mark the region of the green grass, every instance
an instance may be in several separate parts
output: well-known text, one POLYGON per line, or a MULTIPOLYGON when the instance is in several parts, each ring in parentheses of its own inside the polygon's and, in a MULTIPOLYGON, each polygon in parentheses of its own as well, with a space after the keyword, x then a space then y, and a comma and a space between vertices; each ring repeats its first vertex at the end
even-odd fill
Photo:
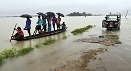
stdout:
POLYGON ((36 44, 35 47, 38 48, 40 47, 40 44, 36 44))
MULTIPOLYGON (((89 29, 93 28, 93 26, 92 25, 88 25, 89 26, 83 27, 83 28, 78 28, 74 30, 71 32, 73 35, 76 35, 80 33, 82 33, 85 32, 86 30, 89 30, 89 29)), ((95 27, 95 26, 94 27, 95 27)))
POLYGON ((18 50, 18 55, 24 55, 34 49, 35 48, 27 47, 29 48, 24 48, 20 50, 18 50))
POLYGON ((62 39, 67 39, 67 36, 63 36, 62 39))
POLYGON ((1 62, 5 59, 19 56, 24 55, 28 53, 35 48, 27 47, 29 48, 23 48, 19 50, 17 50, 14 48, 10 49, 6 49, 0 53, 0 62, 1 62))
POLYGON ((45 45, 48 45, 55 42, 55 39, 49 38, 51 39, 49 39, 42 43, 45 45))
POLYGON ((99 60, 102 60, 102 58, 99 58, 99 60))

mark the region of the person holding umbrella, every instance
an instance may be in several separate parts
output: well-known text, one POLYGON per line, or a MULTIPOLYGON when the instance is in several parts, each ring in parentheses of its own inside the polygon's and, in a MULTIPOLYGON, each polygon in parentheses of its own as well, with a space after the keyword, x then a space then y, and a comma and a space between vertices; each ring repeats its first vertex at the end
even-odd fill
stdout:
POLYGON ((43 24, 41 25, 43 25, 43 29, 42 30, 44 29, 44 33, 46 34, 46 25, 47 27, 46 20, 46 16, 42 16, 42 20, 43 24))
POLYGON ((55 26, 56 20, 57 20, 55 16, 54 16, 52 20, 52 22, 54 30, 55 32, 55 26))
POLYGON ((38 24, 36 29, 37 29, 40 35, 41 31, 42 19, 41 20, 40 16, 38 16, 38 20, 37 24, 38 24))
POLYGON ((58 17, 56 21, 57 26, 57 30, 61 29, 60 28, 60 25, 61 19, 59 15, 58 16, 58 17))
POLYGON ((31 31, 30 33, 31 25, 31 19, 30 21, 29 17, 27 17, 26 24, 24 30, 27 30, 29 35, 30 37, 31 35, 31 31))
POLYGON ((57 25, 57 30, 60 29, 60 24, 61 20, 60 16, 63 17, 65 16, 61 13, 56 13, 58 16, 56 23, 57 25))
POLYGON ((48 31, 51 35, 51 16, 49 15, 47 17, 48 27, 48 31))
POLYGON ((27 18, 26 23, 24 30, 27 30, 30 37, 31 35, 30 31, 31 27, 31 22, 30 18, 32 18, 32 16, 28 14, 24 14, 19 17, 26 18, 27 18))
POLYGON ((46 32, 46 25, 47 27, 46 20, 46 15, 44 13, 40 12, 36 13, 40 16, 42 16, 42 25, 43 27, 41 31, 44 29, 44 32, 46 32))

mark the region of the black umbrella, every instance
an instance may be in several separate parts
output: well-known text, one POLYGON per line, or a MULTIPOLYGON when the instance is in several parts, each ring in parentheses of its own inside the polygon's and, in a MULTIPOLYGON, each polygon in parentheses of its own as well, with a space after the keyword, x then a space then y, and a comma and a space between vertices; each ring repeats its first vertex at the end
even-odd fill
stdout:
POLYGON ((32 16, 28 14, 24 14, 19 17, 28 18, 32 18, 32 16))
POLYGON ((65 16, 61 13, 55 13, 59 16, 63 17, 65 16))
POLYGON ((37 13, 37 14, 42 16, 46 16, 44 13, 40 12, 37 13))
POLYGON ((46 12, 46 14, 51 16, 52 17, 56 16, 55 15, 55 13, 53 12, 46 12))

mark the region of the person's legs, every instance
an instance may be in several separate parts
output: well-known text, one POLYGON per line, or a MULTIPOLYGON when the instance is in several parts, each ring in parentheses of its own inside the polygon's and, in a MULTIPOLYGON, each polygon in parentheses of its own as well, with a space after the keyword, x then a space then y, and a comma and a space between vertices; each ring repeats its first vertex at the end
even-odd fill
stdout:
POLYGON ((14 36, 15 39, 19 34, 20 33, 16 33, 14 36))
POLYGON ((29 36, 31 36, 30 29, 27 29, 29 36))
POLYGON ((59 28, 59 24, 57 24, 57 31, 59 28))
POLYGON ((46 34, 46 25, 44 25, 44 34, 46 34))
POLYGON ((55 30, 55 24, 53 24, 54 32, 55 30))
POLYGON ((40 35, 41 33, 41 26, 38 26, 38 31, 40 35))
POLYGON ((58 29, 60 29, 60 24, 58 24, 58 29))
POLYGON ((51 24, 48 24, 48 31, 51 35, 51 24))
POLYGON ((48 32, 51 32, 51 24, 48 24, 48 32))
POLYGON ((11 36, 11 39, 16 39, 16 37, 20 34, 17 33, 13 36, 11 36))
POLYGON ((62 24, 62 29, 64 29, 64 26, 62 24))
POLYGON ((51 23, 50 25, 50 33, 51 31, 51 23))
POLYGON ((45 29, 44 28, 44 27, 43 23, 42 26, 43 28, 41 30, 45 29))
POLYGON ((44 32, 46 32, 46 25, 44 25, 44 32))
POLYGON ((19 35, 15 38, 18 40, 20 40, 24 38, 21 34, 17 34, 19 35))

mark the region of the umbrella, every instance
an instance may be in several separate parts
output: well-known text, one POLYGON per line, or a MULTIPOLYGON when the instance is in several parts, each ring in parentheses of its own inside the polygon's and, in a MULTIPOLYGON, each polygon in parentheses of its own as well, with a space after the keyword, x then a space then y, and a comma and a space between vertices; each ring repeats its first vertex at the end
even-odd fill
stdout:
POLYGON ((63 17, 65 16, 61 13, 55 13, 59 16, 63 17))
POLYGON ((40 12, 37 13, 37 14, 42 16, 46 16, 44 13, 40 12))
POLYGON ((46 14, 51 16, 52 17, 56 16, 55 15, 55 13, 51 12, 46 12, 46 14))
POLYGON ((32 16, 28 14, 24 14, 19 17, 28 18, 32 18, 32 16))

